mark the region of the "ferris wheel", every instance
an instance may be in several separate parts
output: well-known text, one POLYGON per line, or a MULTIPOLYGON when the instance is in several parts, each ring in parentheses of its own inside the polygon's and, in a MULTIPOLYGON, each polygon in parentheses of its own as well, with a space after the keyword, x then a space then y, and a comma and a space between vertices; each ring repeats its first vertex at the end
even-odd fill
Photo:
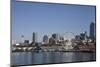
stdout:
POLYGON ((64 37, 64 40, 69 40, 70 41, 75 38, 75 34, 72 32, 66 32, 61 35, 64 37))

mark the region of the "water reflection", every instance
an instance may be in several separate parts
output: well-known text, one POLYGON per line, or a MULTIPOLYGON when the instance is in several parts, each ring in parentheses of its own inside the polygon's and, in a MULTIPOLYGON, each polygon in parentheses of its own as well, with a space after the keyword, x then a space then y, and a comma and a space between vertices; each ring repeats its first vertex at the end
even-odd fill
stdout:
POLYGON ((21 65, 34 64, 38 64, 53 63, 57 63, 70 62, 85 61, 92 61, 96 59, 95 53, 91 53, 79 52, 38 52, 40 53, 33 52, 35 53, 31 52, 14 52, 16 53, 12 53, 11 60, 11 64, 14 65, 21 65))

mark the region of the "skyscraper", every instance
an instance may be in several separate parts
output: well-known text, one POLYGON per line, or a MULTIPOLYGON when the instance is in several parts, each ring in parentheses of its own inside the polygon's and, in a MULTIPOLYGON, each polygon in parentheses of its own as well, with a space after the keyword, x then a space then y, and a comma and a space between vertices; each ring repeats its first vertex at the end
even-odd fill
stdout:
POLYGON ((52 34, 52 37, 56 40, 58 40, 58 34, 52 34))
POLYGON ((90 25, 90 38, 93 39, 94 39, 95 35, 95 23, 93 21, 90 25))
POLYGON ((44 35, 43 40, 44 44, 47 44, 49 41, 48 36, 46 35, 44 35))
POLYGON ((36 38, 36 33, 34 31, 32 37, 32 42, 35 43, 36 43, 37 37, 36 38))
POLYGON ((56 45, 57 43, 57 41, 59 37, 58 38, 58 34, 54 33, 53 35, 52 33, 52 38, 54 39, 55 43, 56 45))

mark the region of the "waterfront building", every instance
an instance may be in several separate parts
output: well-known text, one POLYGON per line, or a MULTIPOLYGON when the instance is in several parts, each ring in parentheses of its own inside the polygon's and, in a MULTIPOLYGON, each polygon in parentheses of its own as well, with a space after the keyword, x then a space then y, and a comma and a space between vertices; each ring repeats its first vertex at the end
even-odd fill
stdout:
POLYGON ((95 23, 93 22, 91 22, 90 27, 90 39, 92 39, 92 41, 95 37, 95 23))
POLYGON ((55 45, 56 43, 55 39, 52 37, 50 38, 49 39, 49 45, 55 45))
POLYGON ((83 40, 87 40, 88 36, 87 37, 87 32, 86 31, 80 34, 80 39, 83 40))
POLYGON ((76 35, 75 38, 75 40, 80 40, 81 39, 80 35, 76 35))
POLYGON ((59 40, 63 41, 65 39, 63 38, 65 37, 61 36, 60 35, 59 40))
POLYGON ((44 44, 48 44, 49 40, 49 39, 47 35, 44 35, 43 38, 43 42, 44 44))
POLYGON ((52 34, 52 37, 57 40, 58 40, 58 34, 52 34))
POLYGON ((27 45, 29 45, 29 40, 24 40, 24 44, 27 45))
POLYGON ((85 39, 85 33, 83 32, 84 33, 80 33, 80 37, 82 41, 83 40, 85 39))
POLYGON ((57 42, 59 39, 59 35, 57 33, 53 33, 55 34, 52 34, 52 38, 55 40, 55 44, 57 44, 57 42))
POLYGON ((32 40, 33 44, 36 43, 37 38, 37 34, 34 32, 33 31, 32 40))

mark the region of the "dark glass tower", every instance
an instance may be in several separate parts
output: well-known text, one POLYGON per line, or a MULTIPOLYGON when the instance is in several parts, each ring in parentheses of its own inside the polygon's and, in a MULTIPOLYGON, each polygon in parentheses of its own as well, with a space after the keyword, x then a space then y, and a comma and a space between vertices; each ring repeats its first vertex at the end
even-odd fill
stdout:
POLYGON ((49 40, 47 35, 44 35, 43 40, 44 43, 48 43, 48 39, 49 40))
POLYGON ((93 21, 90 25, 90 38, 93 39, 95 38, 95 23, 93 21))
POLYGON ((34 31, 32 37, 32 42, 35 43, 36 43, 36 33, 34 31))

